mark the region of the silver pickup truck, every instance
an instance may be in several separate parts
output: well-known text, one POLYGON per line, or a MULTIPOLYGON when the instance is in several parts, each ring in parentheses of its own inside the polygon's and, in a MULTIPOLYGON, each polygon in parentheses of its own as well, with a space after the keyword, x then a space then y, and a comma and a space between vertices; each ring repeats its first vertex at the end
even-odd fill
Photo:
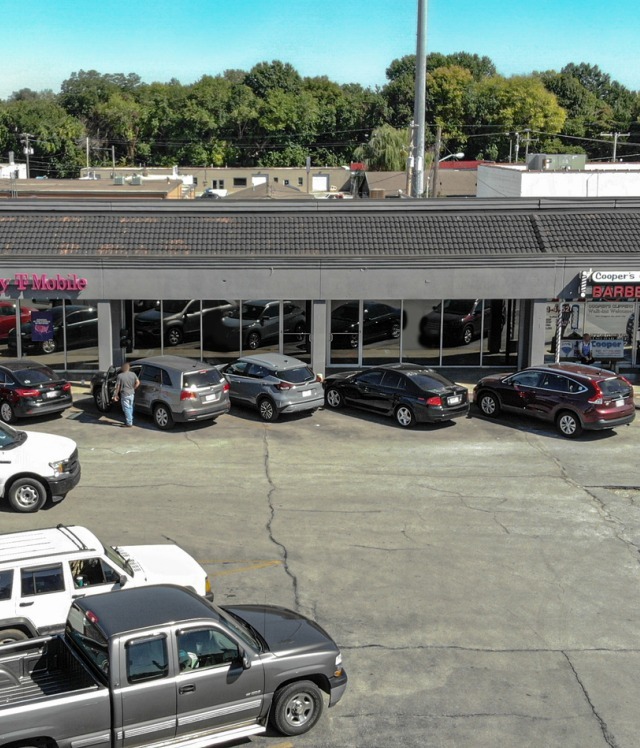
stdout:
POLYGON ((329 696, 329 707, 340 701, 348 681, 336 643, 316 623, 292 611, 274 606, 215 606, 180 586, 158 585, 77 599, 71 607, 64 634, 0 646, 0 747, 27 748, 42 746, 49 748, 140 748, 161 747, 202 748, 264 732, 268 723, 284 735, 299 735, 310 729, 320 717, 324 703, 323 692, 329 696))

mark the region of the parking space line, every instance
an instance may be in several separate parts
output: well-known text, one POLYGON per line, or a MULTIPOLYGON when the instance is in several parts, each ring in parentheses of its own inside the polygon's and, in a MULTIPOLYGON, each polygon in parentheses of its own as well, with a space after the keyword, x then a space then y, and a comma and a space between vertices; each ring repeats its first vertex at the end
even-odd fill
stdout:
POLYGON ((284 564, 282 560, 261 560, 249 561, 245 560, 241 561, 221 560, 199 560, 200 565, 229 564, 249 564, 235 568, 226 569, 218 572, 212 572, 210 576, 215 577, 249 571, 259 570, 284 564))

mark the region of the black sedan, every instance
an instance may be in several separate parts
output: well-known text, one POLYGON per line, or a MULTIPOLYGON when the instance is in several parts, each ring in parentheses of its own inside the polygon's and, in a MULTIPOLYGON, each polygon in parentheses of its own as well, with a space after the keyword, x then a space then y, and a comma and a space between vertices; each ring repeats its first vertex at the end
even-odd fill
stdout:
POLYGON ((418 422, 433 423, 447 421, 467 415, 469 409, 468 390, 433 370, 416 364, 406 363, 394 363, 365 370, 344 372, 328 376, 324 382, 326 407, 337 410, 347 404, 394 417, 399 425, 406 428, 418 422))
POLYGON ((0 366, 0 419, 6 423, 13 423, 17 418, 59 413, 72 405, 71 384, 48 367, 28 359, 4 360, 0 366))
MULTIPOLYGON (((364 344, 379 340, 395 339, 399 338, 401 329, 401 314, 400 309, 376 301, 363 301, 363 316, 362 335, 364 344)), ((342 304, 333 311, 331 317, 332 347, 337 348, 357 348, 360 328, 359 315, 359 303, 354 301, 342 304)))
MULTIPOLYGON (((26 323, 21 326, 21 341, 23 351, 36 351, 50 354, 62 348, 65 340, 68 348, 76 348, 96 345, 98 341, 98 329, 97 308, 80 305, 67 305, 65 306, 56 306, 49 310, 52 315, 52 336, 49 340, 39 341, 33 340, 31 322, 26 323)), ((14 328, 9 334, 7 341, 9 350, 17 350, 16 332, 14 328)))

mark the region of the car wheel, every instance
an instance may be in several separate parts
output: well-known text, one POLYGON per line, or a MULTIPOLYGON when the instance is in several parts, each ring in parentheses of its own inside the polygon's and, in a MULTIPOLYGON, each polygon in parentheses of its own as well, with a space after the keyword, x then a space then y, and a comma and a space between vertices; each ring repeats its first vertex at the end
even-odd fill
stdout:
POLYGON ((282 734, 286 736, 300 735, 311 729, 317 722, 323 712, 323 701, 320 689, 310 681, 301 681, 292 683, 276 692, 271 712, 271 721, 274 727, 282 734))
POLYGON ((105 402, 105 400, 102 386, 97 386, 99 387, 94 388, 93 394, 94 402, 98 411, 105 413, 111 409, 111 401, 105 402))
POLYGON ((333 409, 341 409, 344 405, 344 400, 343 396, 340 391, 334 388, 329 388, 325 394, 325 402, 327 406, 333 409))
POLYGON ((168 346, 177 346, 182 342, 183 338, 183 333, 181 329, 177 327, 170 327, 165 336, 168 346))
POLYGON ((16 419, 15 411, 11 404, 7 402, 2 402, 0 405, 0 419, 4 422, 9 424, 14 422, 16 419))
POLYGON ((401 326, 399 322, 394 322, 391 327, 391 337, 395 339, 400 337, 401 326))
POLYGON ((154 421, 157 427, 162 430, 168 430, 172 428, 174 424, 174 420, 170 410, 164 403, 154 405, 153 414, 154 421))
POLYGON ((354 334, 349 336, 349 347, 353 349, 357 349, 358 347, 358 334, 354 334))
POLYGON ((21 630, 17 629, 5 629, 0 632, 0 645, 9 644, 16 642, 25 640, 29 637, 21 630))
POLYGON ((468 325, 464 327, 462 334, 462 342, 464 345, 468 345, 472 342, 474 335, 472 326, 468 325))
POLYGON ((477 401, 479 409, 485 416, 492 417, 496 417, 500 411, 500 404, 497 396, 490 392, 482 391, 479 396, 477 401))
POLYGON ((247 339, 247 347, 251 350, 255 350, 260 346, 261 342, 261 335, 257 332, 253 331, 248 334, 247 339))
POLYGON ((405 405, 400 405, 396 408, 395 413, 396 421, 401 427, 406 428, 412 427, 416 421, 414 413, 411 408, 405 405))
POLYGON ((46 354, 50 354, 54 353, 57 349, 57 345, 56 340, 52 339, 50 340, 42 341, 41 345, 42 351, 46 354))
POLYGON ((267 397, 263 397, 258 403, 258 409, 261 419, 267 422, 273 422, 278 419, 279 413, 273 401, 267 397))
POLYGON ((45 486, 40 481, 34 478, 26 477, 17 480, 12 483, 7 495, 8 501, 11 507, 16 511, 22 513, 30 513, 38 511, 45 503, 47 499, 47 494, 45 486))
POLYGON ((577 415, 569 411, 563 411, 557 416, 556 423, 556 427, 561 435, 568 438, 574 438, 578 436, 582 433, 583 429, 581 422, 577 415))

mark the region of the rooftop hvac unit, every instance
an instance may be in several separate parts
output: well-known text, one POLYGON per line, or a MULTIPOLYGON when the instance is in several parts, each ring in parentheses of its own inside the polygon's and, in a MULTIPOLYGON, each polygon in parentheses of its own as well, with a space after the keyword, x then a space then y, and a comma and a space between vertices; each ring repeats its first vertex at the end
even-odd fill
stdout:
POLYGON ((142 185, 143 181, 142 177, 139 175, 134 175, 131 177, 130 184, 133 185, 142 185))
POLYGON ((114 179, 114 185, 124 185, 125 183, 125 177, 123 176, 115 176, 114 179))
POLYGON ((532 154, 527 163, 527 169, 531 171, 571 171, 584 170, 586 165, 586 154, 532 154))

